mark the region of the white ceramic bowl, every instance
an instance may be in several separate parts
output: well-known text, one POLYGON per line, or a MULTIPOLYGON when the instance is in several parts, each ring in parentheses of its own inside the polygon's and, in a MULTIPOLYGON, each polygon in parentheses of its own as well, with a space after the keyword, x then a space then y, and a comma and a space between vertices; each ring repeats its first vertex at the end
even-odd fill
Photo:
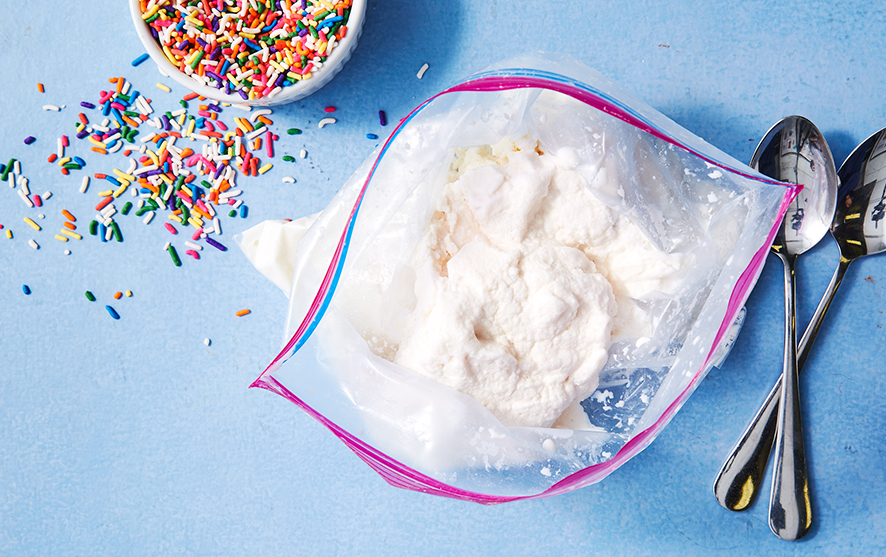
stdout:
POLYGON ((150 28, 143 20, 138 0, 129 0, 131 16, 137 33, 147 53, 163 72, 185 87, 201 96, 225 102, 255 106, 270 106, 286 104, 313 94, 333 79, 351 57, 362 31, 366 4, 366 0, 353 0, 347 27, 349 32, 336 47, 324 63, 321 69, 313 73, 311 77, 284 88, 277 94, 270 98, 264 97, 246 101, 238 94, 225 94, 224 90, 203 85, 182 72, 167 59, 156 40, 152 36, 150 28))

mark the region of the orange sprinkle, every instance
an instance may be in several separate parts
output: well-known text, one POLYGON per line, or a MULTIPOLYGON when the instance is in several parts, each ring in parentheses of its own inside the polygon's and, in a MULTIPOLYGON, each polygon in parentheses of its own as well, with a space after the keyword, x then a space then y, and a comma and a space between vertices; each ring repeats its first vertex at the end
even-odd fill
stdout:
POLYGON ((80 120, 84 125, 88 125, 89 123, 88 119, 87 118, 84 113, 80 112, 78 116, 80 120))
POLYGON ((45 91, 44 86, 42 83, 38 83, 37 86, 37 88, 40 93, 44 93, 45 91))
POLYGON ((71 222, 66 221, 62 223, 65 227, 71 230, 76 230, 76 225, 71 222))
POLYGON ((103 154, 107 154, 107 151, 104 149, 97 147, 92 147, 91 150, 98 153, 103 154))
POLYGON ((137 128, 140 125, 129 117, 124 114, 125 115, 121 115, 122 119, 129 125, 137 128))
POLYGON ((197 94, 192 92, 184 96, 183 99, 186 101, 192 100, 198 96, 197 94))
POLYGON ((63 215, 72 222, 76 222, 76 218, 68 211, 65 209, 63 209, 62 212, 63 215))
POLYGON ((119 300, 122 296, 122 292, 118 291, 113 295, 114 298, 119 300))
POLYGON ((267 118, 263 115, 257 117, 257 119, 265 124, 269 126, 273 124, 271 120, 267 118))
POLYGON ((239 317, 244 316, 250 313, 250 310, 248 309, 245 309, 237 311, 235 315, 239 317))
POLYGON ((116 91, 119 95, 122 91, 122 88, 124 84, 125 80, 123 78, 119 78, 116 84, 116 91))

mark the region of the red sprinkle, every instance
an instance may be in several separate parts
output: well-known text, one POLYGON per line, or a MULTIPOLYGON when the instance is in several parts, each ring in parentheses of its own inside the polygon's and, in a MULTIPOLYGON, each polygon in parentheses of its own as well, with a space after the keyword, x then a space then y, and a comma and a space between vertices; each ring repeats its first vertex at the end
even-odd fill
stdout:
POLYGON ((50 163, 56 162, 54 161, 57 160, 57 154, 53 153, 48 157, 47 161, 50 163))
POLYGON ((103 199, 100 203, 95 206, 95 211, 100 211, 113 201, 113 196, 107 196, 107 197, 103 199))
POLYGON ((325 108, 325 112, 329 113, 337 111, 336 110, 336 108, 332 106, 328 106, 325 108))

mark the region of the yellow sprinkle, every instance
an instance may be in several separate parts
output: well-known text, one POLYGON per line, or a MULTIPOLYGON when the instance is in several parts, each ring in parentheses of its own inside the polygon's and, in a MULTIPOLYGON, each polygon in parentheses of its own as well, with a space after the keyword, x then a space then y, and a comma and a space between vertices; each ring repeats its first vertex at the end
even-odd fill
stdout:
POLYGON ((112 195, 113 194, 113 190, 105 190, 98 192, 98 196, 103 197, 107 197, 112 195))
POLYGON ((80 240, 82 239, 82 236, 74 232, 67 229, 62 229, 60 233, 65 234, 65 235, 75 239, 80 240))
POLYGON ((67 237, 57 234, 53 237, 58 240, 60 241, 67 242, 68 240, 68 238, 67 237))
POLYGON ((258 170, 258 174, 263 174, 270 170, 274 166, 270 163, 267 163, 258 170))
POLYGON ((159 166, 159 160, 157 156, 152 150, 148 149, 147 151, 146 149, 146 153, 153 162, 154 164, 159 166))
POLYGON ((6 236, 8 239, 12 239, 13 237, 12 231, 10 229, 6 229, 5 234, 6 232, 6 236))
POLYGON ((41 231, 41 227, 35 222, 31 219, 27 217, 24 217, 24 222, 26 223, 30 226, 37 231, 41 231))
POLYGON ((157 3, 149 10, 142 15, 143 20, 145 20, 149 19, 159 11, 160 7, 160 3, 157 3))
POLYGON ((72 160, 70 157, 65 157, 61 159, 56 163, 60 166, 62 166, 72 160))
POLYGON ((128 189, 129 185, 128 181, 127 183, 122 184, 117 190, 113 192, 113 197, 117 198, 118 197, 128 189))
POLYGON ((197 218, 192 216, 188 218, 188 223, 189 223, 196 228, 201 229, 202 229, 203 225, 202 221, 197 219, 197 218))
POLYGON ((183 135, 186 137, 190 137, 192 134, 195 128, 195 120, 191 120, 189 123, 188 127, 185 134, 183 135))
POLYGON ((113 169, 114 174, 121 178, 129 181, 130 182, 136 181, 136 177, 126 173, 125 173, 117 169, 113 169))
POLYGON ((100 148, 105 149, 107 148, 107 145, 104 143, 95 139, 91 134, 88 138, 89 141, 100 148))
POLYGON ((192 191, 188 186, 184 185, 182 185, 180 190, 184 191, 187 196, 193 199, 194 196, 192 191))
POLYGON ((157 82, 156 87, 168 93, 171 92, 171 89, 165 85, 161 83, 157 82))
POLYGON ((131 297, 132 296, 132 292, 131 290, 127 290, 126 289, 125 294, 127 297, 131 297))

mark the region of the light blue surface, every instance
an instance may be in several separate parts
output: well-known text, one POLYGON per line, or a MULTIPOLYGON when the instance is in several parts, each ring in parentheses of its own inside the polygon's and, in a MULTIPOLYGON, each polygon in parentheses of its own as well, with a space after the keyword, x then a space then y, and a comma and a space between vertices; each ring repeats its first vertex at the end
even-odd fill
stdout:
MULTIPOLYGON (((14 239, 0 242, 0 555, 324 555, 328 554, 875 555, 886 546, 884 426, 884 347, 886 255, 853 263, 801 379, 816 524, 808 537, 793 545, 774 538, 766 523, 768 487, 751 509, 738 515, 719 508, 710 491, 714 475, 781 369, 782 307, 781 267, 771 257, 748 304, 748 322, 724 368, 712 372, 653 445, 601 483, 557 498, 486 507, 392 489, 328 432, 281 397, 247 387, 279 349, 286 299, 233 249, 173 267, 162 245, 171 238, 159 220, 146 227, 132 217, 121 217, 125 242, 102 244, 92 237, 63 245, 53 238, 65 207, 77 216, 81 231, 91 218, 100 186, 95 179, 87 194, 77 193, 82 175, 110 171, 122 158, 103 158, 75 140, 69 152, 87 159, 87 169, 64 176, 47 159, 62 132, 71 138, 80 100, 94 101, 111 76, 125 76, 163 109, 175 109, 183 92, 148 62, 134 69, 129 63, 142 53, 124 2, 36 2, 8 5, 0 24, 4 60, 0 98, 0 162, 17 157, 34 193, 53 192, 43 209, 28 209, 6 183, 0 183, 0 225, 13 230, 14 239), (21 221, 27 215, 46 226, 36 233, 21 221), (60 114, 41 110, 43 104, 67 105, 60 114), (135 296, 113 301, 113 292, 130 289, 135 296), (171 95, 154 87, 157 80, 174 87, 171 95), (104 304, 118 309, 120 321, 109 318, 104 304), (92 304, 82 294, 88 288, 99 298, 92 304), (246 318, 233 316, 242 307, 253 310, 246 318), (27 246, 29 237, 41 243, 39 252, 27 246)), ((886 27, 886 15, 874 2, 553 2, 370 1, 362 42, 346 68, 323 91, 273 114, 280 139, 272 172, 241 183, 250 217, 223 220, 225 243, 233 248, 232 235, 267 218, 292 218, 320 210, 375 145, 364 134, 386 135, 376 116, 381 108, 393 124, 423 100, 461 77, 526 49, 566 52, 608 76, 683 126, 740 160, 748 160, 758 140, 774 121, 793 112, 807 116, 824 132, 839 165, 857 143, 886 124, 886 62, 879 39, 886 27), (317 125, 328 105, 337 106, 337 123, 320 130, 317 125), (279 160, 304 148, 309 156, 290 165, 279 160), (286 136, 288 127, 302 127, 304 135, 286 136), (430 66, 422 80, 415 74, 426 61, 430 66)), ((805 326, 838 261, 835 247, 828 238, 798 262, 799 324, 805 326)))

